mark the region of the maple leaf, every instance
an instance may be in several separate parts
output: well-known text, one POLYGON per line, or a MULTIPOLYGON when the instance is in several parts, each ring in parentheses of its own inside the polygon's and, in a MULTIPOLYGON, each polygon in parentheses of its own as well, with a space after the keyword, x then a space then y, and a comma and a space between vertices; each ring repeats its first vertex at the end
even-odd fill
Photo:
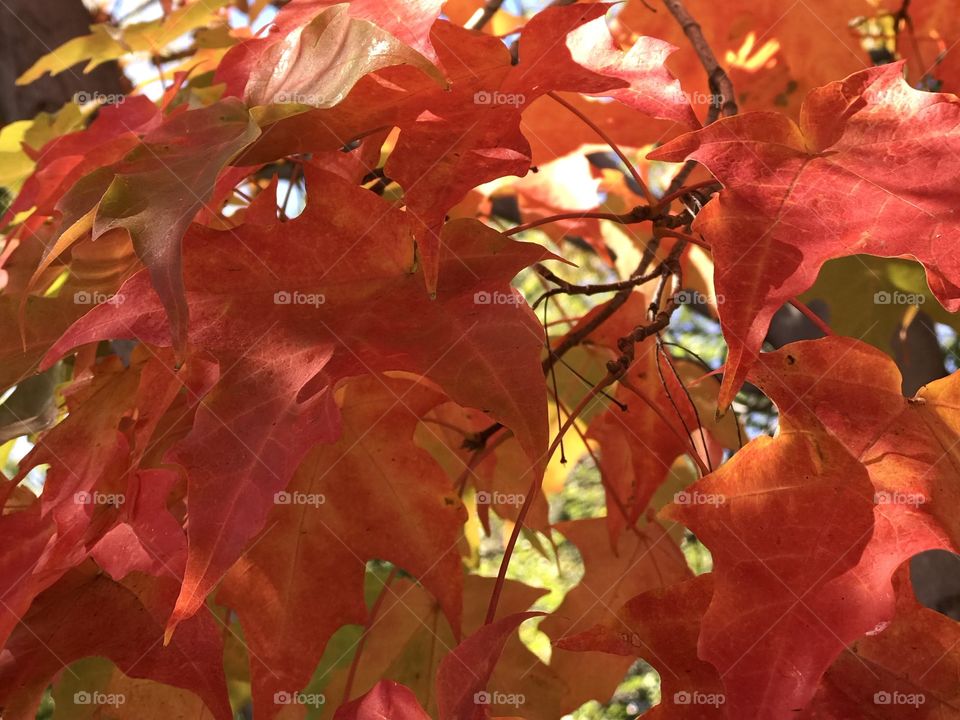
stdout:
MULTIPOLYGON (((374 687, 381 678, 389 678, 408 687, 428 712, 437 715, 437 698, 432 681, 440 664, 459 642, 433 596, 422 586, 410 580, 398 579, 386 588, 379 588, 378 610, 367 631, 362 654, 351 687, 361 690, 374 687)), ((563 684, 555 674, 526 647, 518 635, 514 634, 506 642, 488 684, 497 694, 490 697, 489 711, 495 716, 509 714, 518 709, 509 702, 523 695, 525 712, 534 720, 551 720, 561 715, 559 701, 563 684)), ((462 626, 464 635, 472 635, 484 625, 489 598, 497 579, 473 575, 464 575, 462 626)), ((504 584, 499 609, 506 616, 526 612, 545 591, 508 579, 504 584)), ((327 697, 337 697, 345 690, 348 673, 345 668, 335 672, 324 688, 327 697)))
POLYGON ((367 614, 362 591, 367 560, 386 559, 417 577, 436 596, 455 632, 459 633, 461 605, 461 563, 456 548, 466 514, 440 467, 411 441, 420 418, 446 397, 426 385, 388 378, 364 377, 352 381, 345 387, 342 436, 336 444, 318 446, 301 464, 289 486, 273 501, 279 504, 268 518, 266 530, 227 575, 217 599, 238 612, 251 653, 254 703, 259 716, 270 718, 276 713, 275 693, 298 692, 309 679, 331 634, 343 624, 363 622, 367 614), (338 588, 327 603, 317 604, 314 599, 333 584, 338 588))
MULTIPOLYGON (((341 378, 389 370, 404 370, 425 374, 460 404, 481 408, 513 430, 530 461, 530 472, 541 473, 546 444, 546 391, 539 359, 542 335, 532 314, 509 289, 509 280, 523 267, 547 256, 543 248, 510 240, 474 221, 450 222, 444 229, 448 250, 444 265, 449 275, 432 301, 417 286, 409 219, 375 195, 328 173, 308 169, 308 186, 314 190, 304 214, 287 224, 277 220, 269 191, 241 227, 225 232, 194 226, 185 239, 185 281, 192 314, 189 343, 212 354, 221 363, 221 377, 199 408, 192 432, 169 451, 168 459, 183 466, 188 474, 191 522, 188 528, 190 547, 182 597, 170 626, 194 613, 210 590, 264 524, 275 493, 282 490, 312 444, 334 440, 340 429, 331 389, 341 378), (213 279, 207 269, 223 265, 233 269, 213 279), (249 398, 262 398, 252 413, 249 398)), ((47 364, 74 346, 104 338, 129 338, 167 347, 173 343, 159 300, 142 272, 122 286, 123 304, 101 304, 77 322, 49 352, 47 364)))
MULTIPOLYGON (((155 287, 164 304, 173 326, 176 347, 182 351, 186 339, 188 310, 184 296, 181 263, 181 239, 192 218, 212 193, 218 175, 230 159, 259 135, 259 130, 242 104, 232 98, 207 107, 175 114, 144 136, 137 146, 117 163, 86 176, 64 196, 60 203, 66 216, 77 221, 91 223, 93 240, 116 228, 128 230, 138 255, 149 270, 155 287)), ((48 264, 66 248, 62 237, 45 258, 41 268, 48 264)))
POLYGON ((712 598, 714 578, 710 572, 666 588, 651 590, 632 598, 602 623, 578 634, 556 640, 555 647, 574 652, 599 652, 644 658, 657 669, 662 679, 661 703, 644 715, 651 719, 669 718, 688 720, 722 716, 721 706, 725 704, 721 679, 717 669, 698 657, 698 642, 702 619, 712 598), (698 702, 691 702, 695 692, 698 702))
POLYGON ((265 105, 274 102, 289 102, 322 108, 331 107, 342 101, 360 78, 376 70, 400 64, 413 65, 442 83, 442 76, 433 63, 437 60, 429 38, 430 27, 439 15, 442 3, 437 0, 419 0, 415 2, 360 0, 348 3, 323 0, 295 0, 286 5, 272 22, 272 31, 266 37, 251 39, 232 49, 219 64, 217 79, 227 84, 227 92, 241 96, 251 105, 265 105))
POLYGON ((958 697, 954 679, 960 662, 957 646, 960 639, 957 622, 919 604, 914 595, 906 565, 897 573, 896 614, 892 622, 856 642, 828 670, 809 708, 800 717, 810 720, 837 720, 853 716, 866 718, 891 719, 914 713, 934 717, 939 714, 949 716, 954 713, 958 697))
POLYGON ((157 106, 144 96, 133 96, 121 104, 103 107, 93 122, 86 128, 54 138, 34 152, 36 164, 34 171, 25 181, 20 191, 3 216, 4 225, 13 220, 17 214, 36 208, 34 212, 39 215, 53 215, 56 205, 65 192, 83 176, 104 165, 116 162, 138 143, 138 134, 154 129, 162 120, 157 106))
POLYGON ((4 610, 0 615, 0 638, 5 638, 34 597, 91 554, 118 581, 135 569, 155 575, 179 576, 184 540, 179 524, 166 510, 167 495, 176 476, 167 471, 151 470, 130 474, 132 465, 145 454, 148 441, 181 387, 181 380, 157 358, 136 353, 129 368, 124 368, 115 356, 96 366, 89 375, 80 371, 65 393, 69 414, 61 423, 39 436, 33 450, 21 461, 18 475, 2 494, 9 498, 17 483, 36 467, 48 464, 43 493, 23 510, 2 519, 0 532, 27 539, 22 550, 10 557, 19 569, 6 593, 4 610), (138 423, 130 422, 138 414, 138 423))
POLYGON ((834 337, 791 344, 777 353, 764 354, 752 377, 785 413, 814 414, 817 422, 832 433, 865 468, 874 487, 877 527, 870 543, 884 547, 871 562, 878 573, 885 569, 887 583, 898 565, 910 555, 932 548, 953 549, 960 540, 960 528, 953 513, 946 509, 955 503, 953 447, 960 435, 960 416, 956 413, 957 381, 956 375, 929 383, 913 398, 905 398, 901 392, 902 380, 894 362, 885 354, 855 339, 834 337))
POLYGON ((129 677, 147 677, 195 692, 219 720, 228 720, 232 715, 227 698, 222 663, 222 645, 219 629, 210 615, 203 614, 187 621, 177 639, 169 647, 162 644, 163 624, 176 595, 176 581, 134 574, 119 584, 85 566, 72 571, 37 599, 0 655, 0 703, 6 710, 20 703, 36 705, 49 680, 67 663, 91 655, 107 656, 129 677))
MULTIPOLYGON (((554 526, 578 548, 583 560, 584 574, 578 586, 567 593, 562 604, 541 623, 540 628, 555 643, 561 638, 577 634, 614 615, 615 609, 639 593, 688 579, 690 572, 679 548, 658 525, 652 524, 634 532, 627 533, 620 539, 618 555, 611 554, 607 523, 603 517, 559 523, 554 526)), ((587 657, 560 650, 551 657, 551 668, 568 686, 561 703, 564 712, 570 712, 591 698, 609 697, 630 665, 630 660, 594 654, 587 657)))
POLYGON ((90 34, 73 38, 40 58, 16 80, 19 85, 28 84, 40 78, 48 72, 52 75, 65 71, 83 61, 88 61, 82 72, 89 73, 103 63, 118 59, 131 52, 144 52, 157 53, 180 37, 195 29, 209 24, 223 7, 229 4, 229 0, 205 0, 186 4, 159 20, 131 24, 119 29, 111 23, 98 23, 92 26, 90 34))
POLYGON ((667 58, 678 48, 668 43, 651 37, 638 37, 627 53, 622 53, 603 17, 597 17, 568 33, 566 43, 575 62, 601 75, 621 79, 629 84, 628 88, 608 90, 598 94, 610 97, 629 107, 652 117, 674 121, 686 127, 696 128, 700 126, 688 99, 677 80, 666 67, 667 58))
POLYGON ((129 677, 107 660, 91 657, 72 663, 54 684, 50 694, 58 714, 69 720, 81 720, 88 717, 93 705, 96 713, 104 708, 95 705, 111 705, 114 710, 142 720, 213 720, 214 716, 197 695, 192 692, 151 680, 129 677), (84 705, 77 701, 91 700, 91 705, 84 705))
MULTIPOLYGON (((403 125, 399 140, 385 167, 387 173, 404 187, 406 205, 423 226, 417 230, 418 247, 425 270, 428 291, 434 292, 440 247, 439 230, 447 211, 463 198, 471 188, 501 177, 525 174, 530 167, 531 149, 521 130, 521 114, 528 105, 547 92, 565 90, 604 95, 629 85, 631 89, 622 96, 633 102, 642 82, 659 82, 669 75, 659 61, 627 73, 622 66, 631 63, 620 56, 601 18, 611 5, 600 3, 581 6, 553 7, 535 15, 526 25, 518 45, 518 62, 512 66, 509 52, 494 39, 470 34, 443 22, 434 27, 440 61, 445 68, 457 68, 449 93, 439 94, 412 125, 403 125), (569 37, 574 30, 594 20, 601 23, 573 40, 569 37)), ((653 109, 652 100, 644 109, 653 109)))
POLYGON ((122 511, 117 521, 91 548, 90 553, 99 566, 115 580, 120 581, 134 571, 156 576, 168 575, 177 579, 181 579, 186 556, 186 539, 178 521, 167 509, 167 499, 179 478, 177 474, 168 470, 140 470, 131 479, 126 488, 122 511))
POLYGON ((334 720, 428 720, 430 716, 423 710, 410 690, 402 685, 389 680, 382 680, 363 696, 339 708, 334 716, 334 720))
POLYGON ((872 488, 865 471, 836 440, 824 431, 812 433, 786 415, 778 438, 758 437, 712 474, 692 486, 663 513, 689 527, 711 551, 714 561, 715 591, 700 634, 700 655, 723 673, 729 713, 772 719, 810 700, 819 677, 843 648, 843 639, 860 628, 857 612, 836 615, 832 590, 839 577, 856 567, 873 531, 872 488))
POLYGON ((440 720, 481 720, 487 716, 486 707, 490 702, 486 688, 487 682, 508 639, 524 621, 543 615, 537 611, 510 615, 484 626, 467 638, 442 661, 438 669, 436 681, 440 720))
POLYGON ((687 524, 710 547, 715 563, 716 589, 701 632, 701 655, 722 671, 731 710, 773 718, 789 707, 804 707, 815 693, 817 680, 847 644, 891 620, 895 609, 891 579, 898 566, 915 554, 933 548, 954 549, 939 523, 936 503, 926 506, 937 483, 936 465, 943 460, 944 436, 930 431, 930 426, 942 428, 941 412, 952 416, 952 402, 940 399, 950 382, 930 393, 931 403, 916 403, 918 412, 929 413, 929 423, 898 424, 913 405, 900 395, 900 379, 893 362, 874 348, 851 339, 830 338, 791 344, 778 352, 762 355, 753 378, 781 410, 781 431, 777 438, 755 438, 728 463, 687 490, 685 504, 668 507, 667 515, 687 524), (770 673, 790 646, 789 667, 801 669, 794 677, 786 670, 770 673), (747 624, 763 633, 759 640, 743 634, 747 624), (830 520, 829 513, 841 513, 844 521, 830 520), (777 517, 775 528, 762 518, 777 517))
POLYGON ((716 288, 727 300, 718 311, 730 352, 721 395, 721 405, 727 407, 746 376, 767 331, 772 316, 787 300, 811 287, 823 262, 832 258, 860 253, 889 257, 910 256, 923 263, 933 293, 950 312, 960 309, 960 273, 949 237, 956 213, 952 179, 956 171, 940 158, 957 140, 960 103, 954 96, 920 92, 903 81, 901 63, 865 70, 809 93, 798 126, 782 115, 762 111, 720 120, 709 127, 678 138, 651 153, 648 158, 678 162, 689 157, 705 164, 724 185, 724 191, 698 215, 693 227, 710 243, 717 269, 716 288))

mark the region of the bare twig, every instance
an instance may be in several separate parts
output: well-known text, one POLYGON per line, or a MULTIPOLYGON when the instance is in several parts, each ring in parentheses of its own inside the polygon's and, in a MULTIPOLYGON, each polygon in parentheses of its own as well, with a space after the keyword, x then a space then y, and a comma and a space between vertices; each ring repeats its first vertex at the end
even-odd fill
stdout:
MULTIPOLYGON (((496 583, 492 592, 484 624, 490 624, 495 618, 500 596, 506 577, 506 572, 519 535, 523 528, 524 522, 535 497, 539 495, 543 480, 543 473, 535 473, 527 493, 508 542, 499 569, 496 583)), ((568 416, 562 427, 561 431, 551 444, 543 462, 548 462, 560 443, 562 438, 591 402, 596 399, 600 392, 616 379, 609 373, 586 394, 568 416)))
POLYGON ((609 135, 579 110, 554 92, 550 90, 547 94, 553 99, 578 117, 596 133, 613 151, 621 160, 636 183, 640 188, 644 197, 651 208, 657 208, 656 200, 650 191, 639 172, 626 155, 609 135))
POLYGON ((481 13, 473 23, 466 25, 468 29, 479 31, 490 21, 503 4, 504 0, 488 0, 485 5, 481 13))
POLYGON ((357 645, 349 670, 341 702, 345 703, 349 701, 352 688, 357 669, 369 634, 375 622, 380 609, 397 574, 397 569, 394 565, 383 584, 382 589, 369 613, 368 619, 357 645))
POLYGON ((636 276, 621 281, 586 285, 579 285, 571 283, 561 278, 542 265, 537 264, 534 268, 542 277, 558 286, 546 292, 535 301, 532 307, 536 308, 541 302, 557 294, 580 295, 592 295, 607 292, 611 292, 624 290, 628 291, 650 280, 659 277, 661 273, 658 269, 649 274, 636 276))
POLYGON ((546 224, 563 220, 598 219, 604 219, 623 224, 629 224, 641 222, 650 219, 649 207, 645 206, 638 206, 628 213, 618 214, 595 211, 589 211, 562 213, 546 217, 520 225, 503 232, 506 237, 546 224))
MULTIPOLYGON (((663 0, 665 5, 680 25, 698 56, 708 76, 708 84, 712 95, 706 125, 713 123, 720 115, 727 116, 735 115, 738 111, 733 85, 727 73, 719 63, 704 36, 699 24, 688 11, 681 0, 663 0)), ((683 186, 698 163, 693 160, 688 160, 672 181, 666 192, 667 196, 683 186)))
POLYGON ((708 82, 712 95, 711 106, 716 108, 718 112, 724 116, 730 116, 736 114, 738 110, 733 86, 726 72, 719 63, 704 36, 700 25, 689 12, 681 0, 663 0, 665 5, 678 22, 686 35, 698 56, 708 76, 708 82))
POLYGON ((835 335, 832 329, 815 313, 803 302, 796 298, 792 298, 789 303, 798 310, 820 330, 827 336, 831 336, 835 335))

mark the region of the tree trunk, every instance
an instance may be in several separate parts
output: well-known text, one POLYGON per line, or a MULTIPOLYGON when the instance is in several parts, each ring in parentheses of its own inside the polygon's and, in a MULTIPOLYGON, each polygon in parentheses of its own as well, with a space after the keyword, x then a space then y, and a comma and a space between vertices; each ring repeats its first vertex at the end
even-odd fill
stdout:
POLYGON ((122 75, 115 63, 107 63, 85 76, 80 64, 55 76, 47 76, 27 86, 15 86, 15 80, 39 58, 73 37, 87 34, 92 20, 91 15, 81 0, 4 0, 0 5, 0 125, 23 119, 29 119, 42 111, 55 111, 79 92, 114 94, 124 93, 122 75))

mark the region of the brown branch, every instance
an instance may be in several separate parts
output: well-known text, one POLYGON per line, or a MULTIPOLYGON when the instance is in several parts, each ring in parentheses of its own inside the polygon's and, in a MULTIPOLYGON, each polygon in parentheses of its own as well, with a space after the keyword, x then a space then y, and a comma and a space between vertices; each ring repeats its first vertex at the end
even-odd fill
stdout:
POLYGON ((485 5, 481 14, 473 24, 466 27, 469 29, 479 31, 488 23, 499 10, 503 4, 504 0, 488 0, 485 5))
MULTIPOLYGON (((506 574, 516 543, 523 528, 526 517, 533 502, 534 497, 540 493, 544 477, 544 473, 535 473, 518 515, 517 519, 505 549, 489 604, 484 624, 491 624, 495 618, 500 597, 506 578, 506 574)), ((588 406, 615 379, 609 372, 585 395, 574 409, 569 414, 558 435, 551 444, 545 456, 544 462, 548 463, 566 433, 588 406)))
POLYGON ((623 224, 631 224, 645 221, 651 219, 648 206, 637 206, 630 213, 620 214, 596 211, 585 211, 562 213, 538 219, 512 228, 502 233, 507 237, 548 223, 566 220, 595 219, 604 219, 623 224))
POLYGON ((583 285, 574 284, 561 278, 542 265, 538 264, 534 268, 542 277, 558 286, 546 292, 535 301, 532 307, 535 309, 541 302, 557 294, 580 295, 592 295, 606 292, 623 291, 629 291, 641 284, 660 276, 662 272, 658 269, 649 274, 636 276, 621 281, 583 285))
POLYGON ((573 105, 562 98, 556 92, 550 91, 547 95, 570 111, 593 130, 612 150, 622 162, 641 191, 651 208, 657 209, 657 202, 637 169, 618 145, 603 129, 573 105))
MULTIPOLYGON (((564 336, 563 340, 541 361, 544 374, 548 373, 556 362, 560 361, 565 353, 579 345, 624 305, 634 289, 632 285, 619 290, 590 320, 576 327, 564 336)), ((504 427, 501 423, 494 423, 481 431, 470 435, 464 440, 463 447, 476 452, 485 448, 491 437, 504 427)), ((655 258, 660 239, 654 237, 647 245, 638 266, 631 275, 631 278, 644 275, 655 258)), ((678 256, 686 244, 682 241, 675 246, 671 255, 678 256)), ((658 270, 661 274, 664 270, 661 265, 658 270)))
MULTIPOLYGON (((708 76, 708 83, 712 97, 705 125, 710 125, 721 116, 734 116, 738 111, 733 84, 725 70, 719 63, 704 36, 700 25, 689 12, 681 0, 663 0, 665 5, 680 25, 698 56, 708 76)), ((672 181, 666 192, 668 195, 681 188, 698 163, 693 160, 688 160, 672 181)))
POLYGON ((708 83, 712 94, 711 107, 724 116, 730 116, 736 114, 738 110, 733 85, 725 70, 721 67, 703 34, 701 27, 689 12, 681 0, 663 0, 665 5, 678 22, 686 35, 698 56, 708 76, 708 83))

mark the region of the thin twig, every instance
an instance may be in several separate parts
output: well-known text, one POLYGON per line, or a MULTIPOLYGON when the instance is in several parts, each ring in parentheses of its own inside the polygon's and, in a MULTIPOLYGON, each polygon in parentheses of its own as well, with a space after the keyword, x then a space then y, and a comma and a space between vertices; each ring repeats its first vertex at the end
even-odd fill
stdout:
POLYGON ((718 112, 724 116, 735 115, 738 110, 733 86, 729 77, 717 60, 710 46, 704 36, 700 25, 689 12, 681 0, 663 0, 665 5, 678 22, 697 54, 708 77, 708 82, 712 95, 711 106, 716 107, 718 112))
POLYGON ((629 224, 641 222, 650 219, 649 208, 645 206, 639 206, 628 213, 622 214, 594 211, 570 212, 553 215, 535 220, 512 228, 502 233, 507 237, 549 223, 565 220, 596 219, 604 219, 623 224, 629 224))
MULTIPOLYGON (((495 617, 500 597, 506 577, 506 573, 517 541, 522 530, 526 518, 534 499, 540 492, 544 477, 542 473, 536 472, 523 502, 500 564, 496 581, 490 600, 484 624, 491 624, 495 617)), ((609 372, 604 378, 586 394, 568 416, 557 436, 548 449, 544 462, 548 463, 553 454, 559 445, 564 434, 568 431, 570 427, 602 390, 616 380, 609 372)))
POLYGON ((368 619, 357 645, 349 670, 341 703, 343 704, 349 701, 354 680, 361 656, 368 636, 391 585, 397 574, 397 569, 394 565, 384 583, 383 587, 370 611, 368 619))
POLYGON ((654 401, 639 388, 627 379, 622 376, 619 380, 620 385, 633 393, 643 401, 660 419, 687 449, 691 457, 697 465, 702 475, 705 476, 710 472, 693 445, 689 434, 685 435, 671 422, 662 409, 658 407, 654 401))
POLYGON ((550 97, 573 113, 592 129, 596 134, 604 140, 623 163, 636 183, 640 188, 644 197, 651 208, 655 208, 657 204, 656 199, 650 191, 639 172, 612 138, 606 132, 574 106, 551 90, 547 93, 550 97))
POLYGON ((831 328, 803 302, 796 298, 792 298, 789 303, 798 310, 820 330, 827 336, 834 336, 835 334, 831 328))
POLYGON ((490 21, 503 4, 504 0, 488 0, 481 13, 473 23, 466 25, 468 29, 479 31, 490 21))
POLYGON ((538 264, 534 268, 542 277, 558 286, 546 292, 537 299, 532 306, 534 309, 543 301, 557 294, 580 295, 589 295, 625 290, 630 290, 661 275, 661 271, 658 269, 647 275, 634 276, 625 280, 607 283, 599 283, 587 285, 578 285, 564 280, 542 265, 538 264))

